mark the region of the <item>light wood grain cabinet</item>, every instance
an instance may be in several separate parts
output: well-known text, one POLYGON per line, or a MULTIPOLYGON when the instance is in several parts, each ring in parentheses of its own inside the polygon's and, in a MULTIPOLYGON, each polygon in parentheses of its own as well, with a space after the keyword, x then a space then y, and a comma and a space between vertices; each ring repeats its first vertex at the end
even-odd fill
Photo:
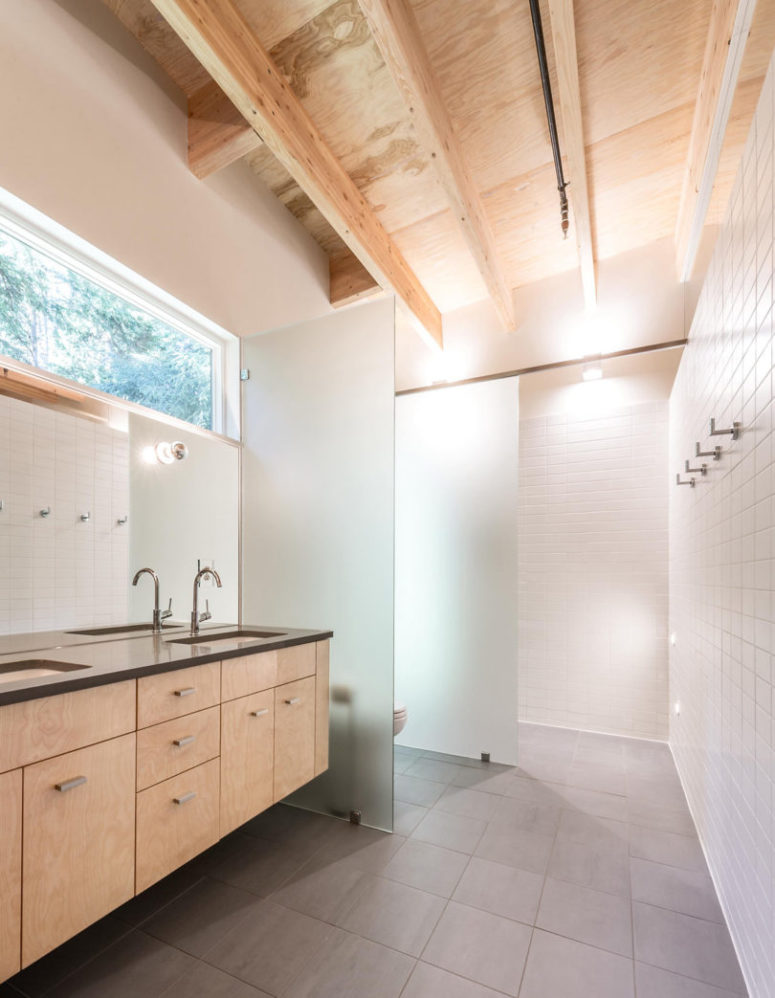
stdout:
POLYGON ((20 970, 21 948, 21 882, 22 860, 22 773, 20 769, 0 775, 0 982, 20 970))
POLYGON ((220 751, 220 706, 216 706, 167 721, 138 731, 137 756, 137 789, 141 790, 153 785, 217 757, 220 751))
POLYGON ((311 677, 275 688, 275 754, 274 777, 274 801, 280 800, 313 778, 314 772, 315 746, 315 677, 311 677))
POLYGON ((216 842, 219 837, 219 760, 215 759, 140 792, 137 796, 137 845, 136 892, 141 892, 216 842))
POLYGON ((225 835, 273 804, 274 756, 274 690, 268 690, 222 704, 220 833, 225 835))
POLYGON ((24 771, 23 810, 22 966, 26 966, 132 897, 134 892, 135 804, 135 767, 136 737, 133 733, 28 766, 24 771))
POLYGON ((220 702, 221 662, 214 662, 140 678, 137 682, 137 727, 142 728, 210 707, 220 702))

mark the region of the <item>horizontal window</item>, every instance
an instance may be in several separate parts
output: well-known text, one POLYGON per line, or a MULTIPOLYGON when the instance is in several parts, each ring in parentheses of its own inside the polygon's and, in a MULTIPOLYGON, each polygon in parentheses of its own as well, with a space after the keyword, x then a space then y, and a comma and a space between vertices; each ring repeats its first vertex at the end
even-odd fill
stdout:
POLYGON ((139 405, 147 407, 207 429, 214 429, 214 409, 222 394, 218 374, 220 366, 216 347, 189 335, 30 244, 0 228, 0 354, 139 405))

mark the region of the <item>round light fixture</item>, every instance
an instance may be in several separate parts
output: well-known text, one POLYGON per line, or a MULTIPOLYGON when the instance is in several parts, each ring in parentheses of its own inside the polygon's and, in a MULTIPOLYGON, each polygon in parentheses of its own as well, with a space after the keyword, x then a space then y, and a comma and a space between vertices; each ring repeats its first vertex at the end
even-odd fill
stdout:
POLYGON ((184 443, 179 441, 170 443, 162 441, 156 444, 154 448, 154 453, 157 461, 162 464, 171 464, 178 460, 182 460, 186 458, 188 454, 188 448, 184 443))

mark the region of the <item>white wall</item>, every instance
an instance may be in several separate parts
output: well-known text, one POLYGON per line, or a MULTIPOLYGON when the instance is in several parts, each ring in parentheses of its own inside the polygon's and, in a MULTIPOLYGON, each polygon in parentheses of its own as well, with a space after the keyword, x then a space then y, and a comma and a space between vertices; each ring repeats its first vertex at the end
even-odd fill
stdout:
POLYGON ((243 507, 243 615, 246 620, 269 625, 332 629, 331 660, 332 692, 330 770, 295 798, 313 809, 345 814, 360 808, 364 824, 392 829, 394 438, 394 304, 392 298, 352 308, 321 319, 246 340, 244 360, 252 375, 244 384, 243 507))
POLYGON ((695 488, 670 488, 671 573, 670 616, 677 642, 670 655, 671 699, 680 703, 680 716, 672 715, 670 738, 678 767, 741 960, 751 998, 771 998, 775 993, 775 696, 773 665, 775 646, 774 560, 775 516, 773 366, 773 215, 775 84, 771 65, 738 173, 727 216, 707 276, 671 401, 671 474, 680 469, 698 441, 708 446, 708 419, 715 417, 719 426, 742 420, 741 439, 715 438, 725 452, 695 488))
POLYGON ((0 160, 0 185, 234 334, 244 335, 329 312, 327 258, 294 218, 242 163, 201 182, 186 167, 186 110, 153 80, 159 70, 113 15, 96 0, 0 0, 0 133, 4 138, 0 160), (90 31, 67 7, 96 28, 90 31))
POLYGON ((130 620, 150 622, 153 605, 153 582, 145 576, 136 587, 131 587, 131 578, 140 567, 152 567, 160 577, 160 605, 166 610, 168 598, 173 598, 173 619, 188 623, 193 603, 193 580, 199 564, 215 567, 222 579, 221 589, 208 579, 201 583, 200 608, 205 609, 205 599, 209 599, 213 622, 237 623, 239 610, 239 447, 213 436, 194 433, 133 413, 129 415, 130 520, 127 528, 130 536, 129 567, 123 586, 129 595, 130 620), (185 460, 166 465, 146 460, 146 451, 160 441, 183 441, 190 452, 185 460))
POLYGON ((0 558, 0 634, 112 624, 127 619, 128 526, 115 523, 129 510, 129 456, 127 432, 90 420, 0 395, 0 558), (43 519, 38 511, 50 507, 50 515, 43 519), (91 513, 89 522, 79 520, 82 513, 91 513))
MULTIPOLYGON (((551 393, 559 411, 523 419, 520 424, 519 549, 519 715, 522 720, 649 738, 667 737, 667 595, 668 591, 667 400, 625 404, 622 398, 634 392, 631 384, 621 393, 613 381, 581 382, 576 369, 575 382, 551 393)), ((548 405, 547 398, 534 398, 533 409, 548 405)))
POLYGON ((519 384, 515 378, 398 397, 396 401, 396 699, 407 706, 409 720, 397 743, 476 758, 489 751, 494 762, 515 763, 517 746, 517 498, 519 419, 519 384))

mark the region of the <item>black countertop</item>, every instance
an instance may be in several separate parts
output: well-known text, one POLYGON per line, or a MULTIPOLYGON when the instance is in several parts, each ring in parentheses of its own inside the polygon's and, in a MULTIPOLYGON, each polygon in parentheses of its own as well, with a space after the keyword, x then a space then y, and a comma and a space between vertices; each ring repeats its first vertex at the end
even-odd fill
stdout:
POLYGON ((86 636, 64 631, 39 632, 0 637, 0 705, 38 698, 187 667, 330 638, 334 632, 325 630, 305 630, 278 626, 210 624, 200 630, 197 644, 175 644, 175 638, 191 638, 188 626, 166 624, 162 633, 143 632, 129 636, 86 636), (3 681, 2 669, 14 663, 29 663, 33 668, 35 660, 85 667, 77 670, 32 678, 3 681), (208 644, 208 635, 221 635, 248 630, 278 632, 277 636, 266 638, 240 638, 208 644))

